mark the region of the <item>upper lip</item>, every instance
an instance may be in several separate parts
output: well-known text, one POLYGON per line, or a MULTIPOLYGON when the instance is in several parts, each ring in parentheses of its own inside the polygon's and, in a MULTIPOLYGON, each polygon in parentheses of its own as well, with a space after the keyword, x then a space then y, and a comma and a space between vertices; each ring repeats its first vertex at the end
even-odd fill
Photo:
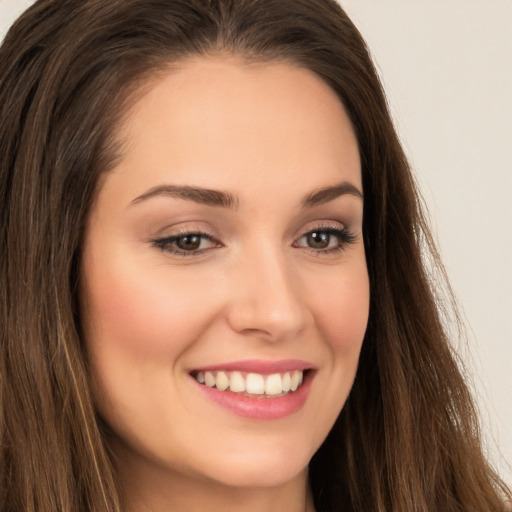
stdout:
POLYGON ((253 360, 242 360, 198 367, 193 370, 194 372, 217 371, 234 371, 249 372, 263 374, 267 374, 282 373, 297 370, 301 370, 302 371, 314 368, 314 365, 308 362, 302 360, 290 359, 275 361, 261 360, 255 359, 253 360))

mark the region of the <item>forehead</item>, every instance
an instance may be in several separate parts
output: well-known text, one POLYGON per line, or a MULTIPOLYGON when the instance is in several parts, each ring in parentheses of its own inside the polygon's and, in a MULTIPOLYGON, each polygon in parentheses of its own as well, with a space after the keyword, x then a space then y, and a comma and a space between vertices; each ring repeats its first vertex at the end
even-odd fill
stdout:
POLYGON ((307 188, 330 184, 346 179, 360 188, 361 182, 358 148, 353 130, 342 103, 332 89, 319 77, 309 70, 284 63, 247 64, 235 58, 193 58, 182 62, 179 66, 154 80, 129 111, 121 127, 120 134, 125 151, 117 172, 130 180, 133 190, 129 193, 136 194, 152 180, 154 185, 160 182, 228 189, 239 187, 289 186, 290 181, 307 188))

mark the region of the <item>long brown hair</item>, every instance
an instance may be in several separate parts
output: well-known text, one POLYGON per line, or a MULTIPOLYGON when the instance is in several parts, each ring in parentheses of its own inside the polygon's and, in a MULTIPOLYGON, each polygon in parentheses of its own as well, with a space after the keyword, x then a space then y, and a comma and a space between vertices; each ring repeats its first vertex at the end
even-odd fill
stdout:
POLYGON ((250 61, 281 61, 313 70, 329 84, 344 104, 356 132, 361 156, 365 200, 364 233, 371 287, 370 319, 352 392, 332 431, 309 465, 316 510, 321 511, 510 511, 510 492, 491 469, 482 454, 477 417, 441 319, 442 311, 425 259, 439 264, 409 167, 394 130, 381 86, 362 37, 335 0, 38 0, 11 28, 0 50, 0 316, 0 510, 11 511, 120 512, 114 462, 109 451, 108 431, 97 417, 88 382, 87 359, 81 340, 77 290, 83 229, 103 173, 108 172, 119 156, 114 130, 145 80, 185 57, 228 53, 250 61))

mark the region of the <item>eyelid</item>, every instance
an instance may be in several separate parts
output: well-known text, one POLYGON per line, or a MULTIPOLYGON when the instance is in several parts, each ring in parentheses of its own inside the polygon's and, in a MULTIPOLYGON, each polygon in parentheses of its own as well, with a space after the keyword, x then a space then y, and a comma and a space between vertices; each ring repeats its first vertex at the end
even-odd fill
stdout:
MULTIPOLYGON (((294 239, 292 246, 312 253, 318 256, 326 256, 335 252, 343 250, 357 239, 357 235, 351 232, 345 225, 340 222, 329 220, 331 221, 317 221, 308 225, 301 230, 299 235, 294 239), (299 244, 299 240, 316 231, 321 232, 325 232, 337 238, 339 244, 335 247, 317 248, 299 244)), ((154 247, 158 248, 163 252, 176 256, 196 256, 203 255, 210 250, 214 248, 219 248, 224 246, 219 237, 214 235, 209 230, 191 226, 180 228, 166 235, 154 237, 149 240, 154 247), (195 235, 203 239, 212 242, 211 247, 186 250, 174 245, 180 238, 195 235)))
POLYGON ((304 236, 304 235, 316 230, 335 230, 339 231, 347 228, 347 226, 341 222, 329 220, 330 221, 316 221, 309 223, 305 227, 300 230, 300 236, 304 236))
POLYGON ((339 221, 334 220, 330 219, 331 220, 320 220, 309 222, 302 228, 300 230, 295 240, 298 240, 302 237, 311 233, 315 231, 329 231, 337 233, 342 232, 346 232, 349 230, 348 225, 339 221))
POLYGON ((196 235, 204 240, 212 241, 213 247, 220 247, 223 245, 218 238, 206 229, 191 227, 184 227, 165 235, 153 237, 149 241, 153 246, 165 252, 175 256, 190 256, 202 254, 211 248, 205 248, 193 250, 184 250, 172 245, 174 243, 179 239, 187 236, 196 235))
POLYGON ((318 221, 300 232, 303 233, 295 239, 293 246, 308 252, 316 257, 328 257, 341 252, 347 249, 347 247, 356 242, 358 236, 344 224, 333 221, 318 221), (309 247, 306 245, 299 245, 299 241, 306 236, 315 232, 327 232, 327 233, 334 236, 338 239, 338 245, 334 247, 320 248, 309 247))

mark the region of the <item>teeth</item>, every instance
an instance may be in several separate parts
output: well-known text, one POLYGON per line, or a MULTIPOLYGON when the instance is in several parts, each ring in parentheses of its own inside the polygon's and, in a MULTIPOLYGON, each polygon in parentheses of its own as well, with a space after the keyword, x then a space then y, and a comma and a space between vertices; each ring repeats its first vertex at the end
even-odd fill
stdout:
POLYGON ((216 377, 215 382, 217 389, 224 391, 225 390, 229 387, 230 382, 228 378, 224 372, 220 371, 221 372, 218 372, 216 377))
POLYGON ((281 374, 273 374, 268 376, 265 385, 265 393, 268 395, 275 395, 279 394, 283 392, 281 374))
POLYGON ((264 378, 261 374, 249 373, 246 378, 246 389, 247 393, 254 394, 263 394, 265 390, 265 385, 264 378))
POLYGON ((290 391, 291 387, 291 377, 289 372, 286 372, 283 377, 282 380, 282 388, 283 392, 287 392, 290 391))
POLYGON ((234 392, 244 392, 246 387, 244 378, 240 372, 232 372, 230 376, 230 390, 234 392))
POLYGON ((195 376, 197 381, 209 387, 215 387, 219 390, 223 391, 228 390, 239 393, 246 393, 250 395, 277 396, 292 392, 297 390, 303 382, 303 371, 296 370, 291 372, 278 373, 267 375, 263 375, 255 373, 242 374, 242 372, 236 371, 231 372, 225 371, 214 371, 198 372, 195 376))
POLYGON ((292 376, 291 377, 291 388, 290 386, 291 391, 296 391, 296 390, 299 386, 301 382, 302 374, 302 372, 293 372, 292 376))
POLYGON ((211 372, 205 372, 204 376, 205 380, 205 384, 210 387, 214 387, 216 383, 216 380, 214 374, 211 372))

